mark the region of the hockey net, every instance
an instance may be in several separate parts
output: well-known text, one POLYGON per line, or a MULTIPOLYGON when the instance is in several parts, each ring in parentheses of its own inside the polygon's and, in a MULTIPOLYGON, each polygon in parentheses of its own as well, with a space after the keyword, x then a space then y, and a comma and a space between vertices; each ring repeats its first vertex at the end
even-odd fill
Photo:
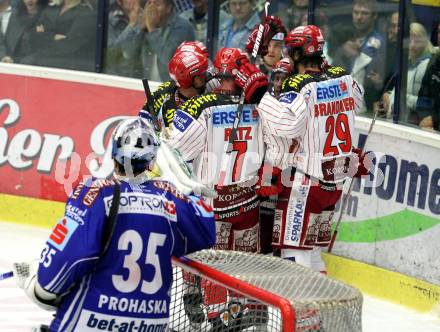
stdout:
POLYGON ((204 250, 183 259, 174 259, 174 272, 169 331, 207 331, 211 332, 230 331, 285 331, 310 332, 314 331, 329 332, 352 332, 361 331, 362 295, 358 290, 343 283, 329 278, 292 262, 275 257, 234 251, 204 250))

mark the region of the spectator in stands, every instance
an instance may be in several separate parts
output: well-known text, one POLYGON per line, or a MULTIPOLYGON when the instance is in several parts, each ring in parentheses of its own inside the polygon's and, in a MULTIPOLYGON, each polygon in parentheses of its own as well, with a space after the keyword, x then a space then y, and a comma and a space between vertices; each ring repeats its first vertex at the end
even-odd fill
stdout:
POLYGON ((309 1, 307 0, 292 0, 291 5, 287 10, 283 10, 278 12, 277 16, 281 18, 287 30, 291 30, 296 27, 305 24, 301 24, 301 21, 305 14, 307 18, 308 9, 308 5, 309 1))
POLYGON ((41 24, 37 26, 35 36, 31 40, 32 49, 35 50, 34 57, 34 63, 38 65, 71 69, 93 71, 95 62, 96 28, 96 16, 93 11, 93 8, 87 0, 64 0, 60 7, 51 7, 45 10, 41 18, 41 24))
POLYGON ((419 123, 419 127, 427 129, 434 129, 440 131, 440 55, 440 51, 438 47, 433 49, 434 51, 430 61, 427 66, 427 69, 423 78, 421 87, 418 96, 415 113, 417 118, 422 119, 419 123))
POLYGON ((282 52, 284 41, 284 33, 277 33, 268 44, 268 53, 264 56, 259 59, 258 66, 261 71, 265 74, 269 74, 276 63, 283 57, 282 52))
POLYGON ((41 15, 49 0, 20 0, 17 5, 15 12, 13 12, 10 18, 6 35, 0 35, 0 58, 1 62, 14 63, 21 63, 32 64, 32 51, 30 43, 32 36, 36 32, 36 27, 39 23, 41 15))
MULTIPOLYGON (((435 108, 435 98, 438 98, 440 85, 439 82, 439 73, 438 50, 434 48, 429 39, 428 35, 424 26, 419 23, 410 23, 409 57, 407 81, 407 92, 406 99, 407 115, 403 114, 402 120, 407 123, 414 124, 427 129, 433 129, 437 124, 439 110, 435 108), (422 98, 419 100, 422 84, 426 85, 422 92, 422 98), (429 64, 431 66, 428 71, 429 64)), ((384 106, 388 111, 389 118, 392 112, 394 100, 394 89, 388 94, 386 92, 383 98, 384 102, 384 106)))
POLYGON ((144 10, 144 14, 141 23, 141 29, 143 32, 139 37, 141 45, 137 52, 131 52, 130 58, 138 57, 140 52, 142 59, 143 73, 145 78, 157 81, 166 81, 170 79, 168 72, 168 63, 177 48, 182 42, 195 39, 195 32, 193 26, 188 21, 177 14, 173 0, 148 0, 145 5, 144 10))
POLYGON ((397 47, 398 25, 398 12, 391 13, 387 34, 387 40, 386 53, 385 64, 386 62, 385 69, 385 78, 384 82, 387 83, 391 77, 396 71, 397 47))
MULTIPOLYGON (((367 109, 372 109, 373 103, 379 99, 383 88, 384 59, 385 55, 385 37, 375 29, 375 25, 377 16, 377 5, 376 0, 354 0, 352 12, 352 27, 353 37, 347 40, 343 40, 334 57, 333 64, 343 66, 349 70, 356 81, 363 85, 365 90, 365 101, 367 109)), ((335 36, 334 40, 337 40, 341 26, 335 26, 332 32, 335 36)), ((345 29, 344 25, 341 29, 345 29)))
MULTIPOLYGON (((396 66, 397 62, 397 45, 398 23, 398 12, 395 12, 390 15, 388 25, 387 31, 386 56, 384 59, 385 65, 383 74, 384 79, 380 78, 384 83, 383 91, 382 94, 387 91, 391 91, 395 85, 395 75, 397 70, 396 66)), ((373 103, 373 108, 374 112, 378 112, 378 117, 388 117, 387 112, 383 106, 383 102, 384 101, 380 100, 373 103)), ((377 74, 381 76, 381 74, 377 74)), ((383 94, 382 98, 384 98, 383 94)), ((386 98, 389 96, 384 97, 386 98)))
POLYGON ((139 0, 116 0, 111 5, 108 22, 108 36, 104 70, 106 73, 139 78, 143 76, 141 57, 134 58, 130 58, 130 50, 138 48, 140 42, 139 38, 141 34, 140 24, 143 16, 143 11, 139 0))
MULTIPOLYGON (((207 33, 208 9, 208 0, 192 0, 193 8, 185 11, 180 14, 180 16, 188 20, 193 26, 195 30, 196 36, 196 40, 200 41, 206 44, 207 33)), ((220 9, 219 16, 219 23, 224 22, 230 18, 230 15, 225 12, 224 10, 220 9)))
POLYGON ((432 42, 433 40, 433 45, 440 47, 440 23, 438 23, 433 31, 432 36, 433 34, 432 42))
POLYGON ((5 36, 7 32, 10 19, 12 12, 12 8, 9 0, 0 0, 0 35, 5 36))
POLYGON ((257 12, 254 10, 255 0, 229 0, 229 9, 232 17, 221 25, 219 30, 219 48, 225 47, 230 48, 239 48, 244 50, 249 35, 256 24, 260 23, 260 18, 257 12))

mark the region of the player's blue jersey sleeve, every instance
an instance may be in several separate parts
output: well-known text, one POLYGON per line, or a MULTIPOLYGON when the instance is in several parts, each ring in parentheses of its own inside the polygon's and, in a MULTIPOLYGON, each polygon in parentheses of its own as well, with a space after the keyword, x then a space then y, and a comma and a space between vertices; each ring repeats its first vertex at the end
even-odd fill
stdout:
POLYGON ((216 234, 215 233, 215 222, 212 208, 200 197, 193 195, 189 195, 183 200, 175 198, 177 216, 178 216, 175 234, 175 243, 173 251, 173 255, 178 257, 184 255, 192 253, 196 251, 212 247, 215 243, 216 234))
POLYGON ((56 294, 64 294, 76 282, 91 272, 101 252, 103 227, 106 219, 104 203, 100 196, 100 188, 111 183, 101 182, 109 180, 97 180, 79 184, 71 194, 67 202, 64 216, 58 222, 53 229, 41 254, 38 272, 38 282, 46 291, 56 294))

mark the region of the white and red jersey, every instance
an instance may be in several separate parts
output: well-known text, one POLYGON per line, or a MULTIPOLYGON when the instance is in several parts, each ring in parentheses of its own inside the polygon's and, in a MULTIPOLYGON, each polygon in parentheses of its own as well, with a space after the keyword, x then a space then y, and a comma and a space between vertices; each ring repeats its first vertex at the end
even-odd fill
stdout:
POLYGON ((306 104, 303 97, 299 94, 291 94, 292 98, 289 102, 286 98, 279 100, 273 96, 268 91, 257 106, 257 110, 260 116, 260 120, 262 125, 264 141, 266 145, 265 158, 270 164, 281 169, 285 169, 293 164, 293 157, 299 148, 299 138, 303 136, 305 131, 305 124, 307 119, 306 114, 306 104))
MULTIPOLYGON (((218 182, 222 158, 225 153, 228 141, 238 104, 228 96, 214 93, 208 93, 193 98, 186 102, 177 111, 173 122, 170 141, 171 146, 179 150, 185 160, 193 162, 193 174, 196 180, 213 188, 218 182)), ((241 183, 254 179, 257 175, 264 154, 262 133, 258 115, 254 105, 245 105, 242 112, 240 124, 237 130, 237 136, 233 146, 232 156, 226 176, 224 186, 241 183)))
POLYGON ((330 67, 323 75, 297 74, 286 79, 283 83, 281 96, 278 101, 267 93, 257 107, 262 119, 265 141, 268 147, 267 157, 278 167, 283 168, 288 164, 315 178, 319 179, 325 182, 341 182, 349 176, 349 169, 352 153, 352 144, 354 133, 355 114, 362 109, 363 90, 345 70, 339 67, 330 67))

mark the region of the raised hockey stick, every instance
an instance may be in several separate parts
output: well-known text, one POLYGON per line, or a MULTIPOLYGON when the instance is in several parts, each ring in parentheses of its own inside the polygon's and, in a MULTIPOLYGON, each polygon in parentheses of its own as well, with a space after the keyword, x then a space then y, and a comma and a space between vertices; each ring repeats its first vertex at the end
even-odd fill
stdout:
MULTIPOLYGON (((239 102, 235 116, 232 128, 229 136, 228 143, 225 153, 222 156, 222 161, 219 176, 218 187, 222 187, 224 185, 226 177, 227 170, 232 150, 233 152, 233 144, 236 140, 237 132, 241 117, 242 112, 244 107, 245 97, 245 91, 243 90, 240 96, 239 102)), ((257 56, 262 37, 263 37, 264 27, 262 23, 260 23, 257 35, 253 49, 251 55, 251 60, 255 60, 257 56)), ((270 5, 270 1, 265 1, 265 18, 268 14, 268 9, 270 5)))

